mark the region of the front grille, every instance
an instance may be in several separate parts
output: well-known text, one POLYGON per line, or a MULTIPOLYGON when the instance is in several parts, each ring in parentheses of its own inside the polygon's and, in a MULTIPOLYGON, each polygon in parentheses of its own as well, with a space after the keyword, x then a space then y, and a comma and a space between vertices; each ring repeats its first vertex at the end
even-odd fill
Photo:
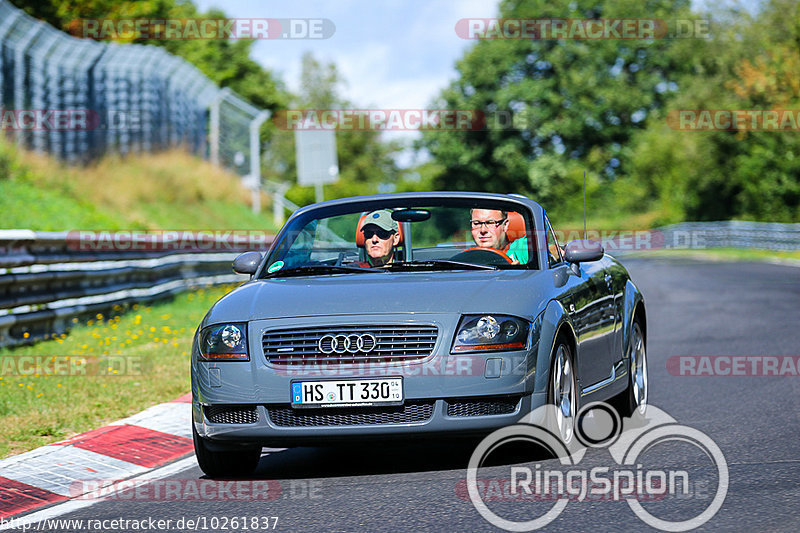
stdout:
POLYGON ((263 351, 267 361, 274 364, 290 366, 315 365, 337 365, 342 364, 412 362, 427 358, 432 354, 439 330, 434 326, 380 325, 345 325, 266 331, 262 338, 263 351), (362 352, 355 348, 342 352, 342 346, 338 346, 335 350, 331 343, 331 336, 338 336, 355 338, 360 335, 367 339, 369 334, 373 336, 377 342, 373 347, 371 341, 362 343, 362 352), (324 354, 319 346, 324 336, 323 348, 334 353, 324 354))
POLYGON ((258 415, 256 406, 250 405, 211 405, 204 407, 205 415, 209 422, 219 424, 252 424, 258 422, 258 415))
POLYGON ((480 398, 468 399, 448 400, 447 404, 447 415, 453 417, 464 417, 494 415, 508 414, 512 413, 516 410, 519 399, 518 397, 496 397, 492 398, 480 398))
POLYGON ((337 408, 317 408, 295 409, 288 406, 276 406, 268 407, 268 416, 274 425, 286 427, 343 426, 356 425, 374 425, 421 422, 430 420, 433 413, 434 401, 407 402, 401 406, 337 408))

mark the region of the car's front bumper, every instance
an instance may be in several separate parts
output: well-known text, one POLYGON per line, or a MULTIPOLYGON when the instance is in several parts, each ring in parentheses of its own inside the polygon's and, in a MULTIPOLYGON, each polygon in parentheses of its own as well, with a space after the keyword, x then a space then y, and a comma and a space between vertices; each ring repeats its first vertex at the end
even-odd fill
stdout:
MULTIPOLYGON (((303 416, 315 410, 309 409, 293 409, 287 404, 255 405, 246 407, 255 411, 257 420, 251 423, 212 423, 207 416, 208 411, 198 402, 193 402, 193 421, 198 434, 223 447, 227 445, 254 445, 276 447, 311 445, 375 438, 414 438, 480 435, 513 424, 545 402, 545 393, 532 393, 521 396, 495 396, 449 399, 411 400, 406 402, 416 406, 430 402, 430 415, 423 420, 407 422, 369 422, 369 415, 390 408, 322 408, 312 415, 318 419, 324 419, 326 425, 286 425, 294 423, 309 423, 303 416), (296 413, 298 418, 284 415, 288 410, 296 413), (454 414, 453 406, 459 406, 458 414, 454 414), (358 413, 349 420, 345 420, 351 413, 358 413), (337 425, 337 417, 345 422, 337 425), (502 412, 490 414, 493 409, 502 412), (513 403, 513 409, 505 408, 513 403), (463 408, 467 405, 475 407, 463 408)), ((393 408, 393 412, 400 413, 399 408, 393 408)))

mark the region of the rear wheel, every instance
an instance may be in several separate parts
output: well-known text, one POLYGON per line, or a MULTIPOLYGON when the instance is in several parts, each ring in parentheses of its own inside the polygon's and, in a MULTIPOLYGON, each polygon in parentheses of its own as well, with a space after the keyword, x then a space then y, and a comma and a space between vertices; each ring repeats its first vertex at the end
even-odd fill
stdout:
POLYGON ((198 435, 193 425, 192 429, 195 454, 201 470, 208 476, 212 478, 219 478, 242 477, 252 474, 256 468, 261 454, 261 448, 253 448, 231 451, 217 451, 209 449, 204 439, 198 435))
POLYGON ((570 445, 574 437, 575 423, 575 418, 577 410, 577 383, 570 346, 560 337, 554 347, 548 391, 548 403, 555 408, 552 412, 553 429, 565 445, 570 445))
POLYGON ((639 321, 635 320, 632 327, 628 357, 629 363, 629 379, 628 388, 620 399, 620 415, 627 417, 637 416, 644 417, 647 408, 648 390, 648 376, 646 352, 644 335, 639 321))

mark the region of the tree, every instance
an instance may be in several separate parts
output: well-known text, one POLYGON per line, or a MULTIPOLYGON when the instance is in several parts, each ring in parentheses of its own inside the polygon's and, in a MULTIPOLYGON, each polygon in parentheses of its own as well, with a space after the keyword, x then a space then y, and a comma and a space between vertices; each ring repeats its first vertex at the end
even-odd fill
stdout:
MULTIPOLYGON (((440 96, 434 107, 480 110, 491 116, 508 111, 514 116, 510 127, 490 127, 477 131, 431 131, 424 133, 422 144, 444 168, 436 183, 443 188, 527 193, 554 207, 580 192, 584 168, 593 177, 607 183, 627 173, 627 144, 636 131, 644 128, 647 117, 663 108, 671 97, 682 67, 679 57, 669 52, 678 42, 667 39, 508 39, 478 41, 457 64, 458 77, 440 96)), ((504 0, 500 6, 500 17, 506 19, 664 19, 689 18, 689 0, 640 0, 504 0)))
MULTIPOLYGON (((682 131, 668 126, 664 114, 651 118, 647 130, 636 136, 632 145, 632 177, 641 187, 641 200, 656 199, 653 203, 662 214, 661 223, 682 220, 717 220, 733 218, 778 221, 800 221, 800 126, 789 131, 760 131, 736 130, 682 131)), ((680 81, 681 90, 669 107, 667 113, 685 109, 696 109, 761 111, 797 109, 800 99, 800 12, 795 1, 774 0, 764 5, 755 20, 739 10, 720 10, 710 14, 715 19, 713 39, 696 43, 691 55, 686 55, 691 72, 680 81)))

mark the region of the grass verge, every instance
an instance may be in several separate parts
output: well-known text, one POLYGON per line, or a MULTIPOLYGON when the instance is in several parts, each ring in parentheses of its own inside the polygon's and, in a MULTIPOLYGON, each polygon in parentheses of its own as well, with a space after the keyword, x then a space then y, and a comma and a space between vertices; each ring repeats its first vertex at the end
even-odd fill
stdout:
MULTIPOLYGON (((277 229, 269 212, 254 214, 250 208, 250 192, 244 188, 238 176, 181 150, 122 157, 114 154, 87 166, 69 166, 51 157, 19 150, 0 139, 0 224, 1 229, 63 230, 108 230, 127 229, 146 230, 169 229, 175 230, 246 229, 267 230, 273 232, 277 229)), ((270 199, 264 194, 261 205, 269 206, 270 199)))
POLYGON ((135 306, 125 314, 106 317, 99 315, 85 324, 78 325, 66 336, 29 346, 0 350, 0 457, 5 457, 64 439, 136 413, 149 406, 174 399, 190 390, 189 371, 189 356, 193 334, 210 305, 232 288, 228 286, 196 290, 176 296, 174 300, 149 306, 135 306))

